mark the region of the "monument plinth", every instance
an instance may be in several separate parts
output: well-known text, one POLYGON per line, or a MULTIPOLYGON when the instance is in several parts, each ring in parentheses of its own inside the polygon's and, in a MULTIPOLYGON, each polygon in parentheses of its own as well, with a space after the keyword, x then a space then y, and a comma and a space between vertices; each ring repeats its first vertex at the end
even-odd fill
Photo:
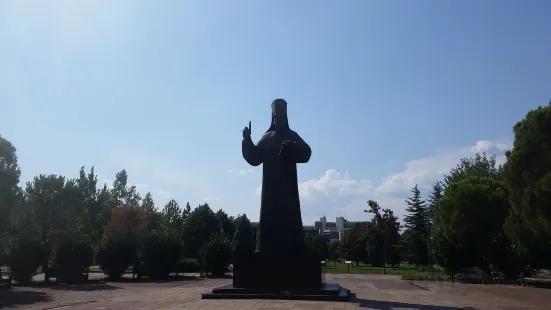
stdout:
POLYGON ((202 299, 274 299, 348 301, 351 292, 335 283, 322 283, 322 274, 321 259, 306 247, 303 232, 297 178, 297 163, 308 163, 311 156, 311 148, 298 134, 289 128, 286 101, 282 99, 276 99, 272 104, 272 124, 255 146, 251 139, 251 122, 243 131, 242 150, 243 158, 252 166, 263 164, 263 172, 260 216, 255 253, 245 253, 237 256, 234 262, 234 275, 232 284, 213 289, 211 293, 202 294, 202 299))

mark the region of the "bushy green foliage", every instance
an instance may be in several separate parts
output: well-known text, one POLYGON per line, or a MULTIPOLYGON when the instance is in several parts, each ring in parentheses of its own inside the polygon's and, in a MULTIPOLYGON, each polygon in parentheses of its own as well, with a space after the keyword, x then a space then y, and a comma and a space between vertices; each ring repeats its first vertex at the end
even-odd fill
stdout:
POLYGON ((232 245, 232 250, 234 254, 234 258, 240 259, 238 258, 241 257, 252 255, 255 249, 255 242, 253 233, 250 222, 245 214, 239 217, 237 227, 233 236, 232 245))
POLYGON ((221 277, 225 275, 228 271, 232 254, 231 248, 231 244, 224 234, 220 233, 214 235, 203 247, 201 250, 202 258, 206 271, 215 277, 221 277))
POLYGON ((60 243, 55 254, 55 267, 59 268, 62 276, 66 281, 71 282, 77 281, 80 275, 84 273, 88 267, 92 264, 94 256, 93 248, 89 240, 83 237, 79 237, 75 238, 67 238, 60 243))
POLYGON ((28 284, 47 254, 43 245, 39 242, 33 240, 13 238, 8 246, 6 262, 11 271, 13 279, 20 284, 28 284))
MULTIPOLYGON (((487 270, 491 264, 498 265, 501 259, 502 253, 508 245, 508 240, 504 237, 503 226, 508 211, 509 205, 507 198, 507 190, 502 182, 488 177, 469 176, 464 179, 452 182, 444 191, 444 195, 439 203, 438 229, 445 241, 450 243, 456 257, 455 259, 461 258, 460 264, 467 266, 477 266, 487 270)), ((441 250, 436 243, 434 248, 437 252, 441 250)), ((439 254, 440 258, 445 254, 439 254)))
POLYGON ((129 266, 136 262, 137 254, 137 242, 133 239, 126 235, 121 233, 111 233, 104 237, 97 250, 96 261, 104 272, 112 279, 120 279, 121 277, 129 266))
POLYGON ((147 236, 144 241, 141 253, 142 262, 143 262, 146 274, 151 278, 156 279, 164 279, 169 276, 170 272, 175 271, 181 258, 182 250, 181 245, 178 240, 171 235, 158 231, 154 231, 147 236))
POLYGON ((190 213, 185 221, 182 234, 183 235, 184 253, 186 257, 199 258, 200 249, 210 240, 212 236, 220 231, 220 226, 214 213, 207 203, 199 206, 190 213))
POLYGON ((201 270, 201 265, 200 263, 197 259, 184 257, 182 258, 181 258, 176 267, 175 272, 182 273, 200 272, 201 270))

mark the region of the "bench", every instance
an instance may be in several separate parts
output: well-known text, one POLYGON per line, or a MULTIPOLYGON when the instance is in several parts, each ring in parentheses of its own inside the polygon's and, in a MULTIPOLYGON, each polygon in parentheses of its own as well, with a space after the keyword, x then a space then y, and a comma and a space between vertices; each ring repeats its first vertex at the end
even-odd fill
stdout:
POLYGON ((529 277, 523 277, 522 280, 522 286, 526 287, 525 286, 529 283, 540 284, 551 284, 551 271, 549 270, 541 269, 543 270, 537 270, 534 274, 529 277))
POLYGON ((459 270, 459 271, 452 276, 452 283, 458 280, 460 281, 458 282, 464 281, 473 282, 482 284, 484 279, 484 275, 483 271, 479 268, 474 267, 476 268, 467 268, 459 270))
POLYGON ((6 267, 0 267, 0 288, 2 288, 8 290, 11 288, 12 282, 12 278, 11 271, 6 267), (7 278, 3 275, 7 274, 7 278))
MULTIPOLYGON (((51 278, 55 278, 55 283, 64 282, 65 282, 69 279, 64 279, 64 275, 63 277, 64 272, 63 268, 57 267, 50 267, 48 271, 47 279, 44 279, 47 281, 51 279, 51 278)), ((87 281, 89 278, 89 268, 86 268, 86 270, 80 274, 78 276, 77 281, 87 281)))

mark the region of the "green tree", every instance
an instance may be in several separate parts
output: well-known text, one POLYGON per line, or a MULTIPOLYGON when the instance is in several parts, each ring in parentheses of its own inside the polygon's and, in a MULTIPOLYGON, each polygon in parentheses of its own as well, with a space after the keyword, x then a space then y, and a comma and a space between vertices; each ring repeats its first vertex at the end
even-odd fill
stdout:
POLYGON ((360 232, 361 228, 355 228, 344 232, 341 242, 341 252, 344 257, 349 260, 356 262, 356 265, 359 265, 359 262, 365 257, 366 253, 366 241, 360 232))
POLYGON ((219 232, 219 224, 214 212, 212 210, 206 202, 205 204, 200 205, 189 214, 183 226, 184 250, 184 256, 192 258, 200 258, 199 251, 211 238, 215 233, 219 232))
POLYGON ((489 157, 484 153, 482 154, 476 153, 474 157, 464 158, 461 159, 459 164, 448 173, 444 178, 443 184, 445 188, 455 181, 464 179, 470 176, 474 176, 496 178, 500 178, 502 170, 502 167, 497 165, 495 154, 489 157))
POLYGON ((381 209, 377 202, 369 199, 368 204, 368 209, 363 212, 374 214, 372 220, 364 226, 365 239, 370 249, 369 261, 372 266, 381 266, 385 267, 386 262, 390 261, 394 261, 395 256, 400 239, 399 229, 401 228, 397 218, 390 209, 381 209))
POLYGON ((108 215, 110 212, 110 206, 106 203, 109 200, 100 199, 101 190, 97 189, 98 185, 97 176, 94 171, 94 167, 93 166, 87 174, 83 165, 79 172, 79 177, 76 181, 78 200, 76 203, 79 215, 80 215, 84 233, 88 236, 91 242, 95 243, 100 241, 103 233, 103 227, 107 224, 108 215))
POLYGON ((161 222, 160 227, 166 234, 171 236, 177 240, 180 244, 183 236, 182 234, 184 222, 183 217, 182 210, 177 202, 173 198, 165 205, 161 213, 161 222))
POLYGON ((436 229, 437 229, 436 224, 437 223, 436 218, 438 204, 443 195, 443 187, 441 182, 437 180, 433 185, 431 193, 429 195, 427 213, 428 213, 427 217, 429 226, 427 231, 428 233, 428 246, 427 244, 428 250, 429 268, 433 268, 432 250, 433 236, 436 229))
POLYGON ((155 206, 154 201, 150 192, 149 192, 147 193, 146 193, 142 201, 141 205, 144 210, 149 213, 152 214, 155 212, 155 206))
POLYGON ((442 185, 440 181, 436 181, 433 185, 431 193, 429 194, 428 205, 428 210, 427 208, 428 213, 427 218, 429 222, 429 225, 433 225, 435 221, 435 216, 437 208, 438 203, 442 197, 443 195, 443 189, 442 185))
POLYGON ((427 207, 425 201, 421 199, 421 193, 417 184, 411 189, 412 196, 406 199, 406 204, 409 206, 405 209, 407 213, 404 219, 407 239, 405 238, 409 260, 417 265, 428 265, 429 261, 428 246, 428 223, 429 223, 427 207))
POLYGON ((329 255, 329 259, 335 261, 340 257, 341 249, 341 242, 340 240, 336 240, 334 241, 329 243, 328 248, 329 255))
POLYGON ((439 203, 438 222, 438 241, 434 245, 437 257, 448 259, 447 267, 445 261, 440 263, 450 270, 464 266, 475 266, 488 269, 490 265, 499 266, 503 265, 502 255, 509 245, 508 241, 503 232, 503 225, 508 212, 507 188, 502 182, 489 177, 469 176, 467 178, 450 183, 439 203), (447 256, 454 255, 453 259, 447 256))
POLYGON ((244 215, 239 216, 237 225, 232 241, 232 249, 236 255, 244 254, 245 255, 252 254, 255 249, 255 242, 250 222, 245 213, 244 215))
POLYGON ((216 232, 211 235, 209 240, 200 248, 200 257, 203 264, 205 266, 206 272, 215 277, 221 277, 225 275, 228 270, 232 255, 231 244, 229 240, 220 232, 216 232))
POLYGON ((66 180, 65 177, 57 175, 40 175, 26 184, 25 195, 27 202, 25 206, 29 209, 25 215, 30 218, 24 222, 25 227, 19 226, 19 230, 27 232, 24 234, 36 234, 43 245, 48 254, 45 258, 42 264, 43 271, 48 275, 48 262, 52 249, 56 248, 59 240, 71 234, 80 233, 82 226, 79 215, 80 208, 77 183, 73 180, 66 180))
POLYGON ((1 237, 7 230, 10 224, 10 220, 13 208, 21 199, 21 190, 18 184, 19 184, 21 171, 18 165, 18 159, 16 153, 16 149, 11 142, 4 138, 0 134, 0 239, 5 239, 1 237))
POLYGON ((515 138, 512 150, 506 153, 507 157, 503 175, 510 192, 509 198, 511 203, 511 208, 506 225, 506 230, 509 236, 513 241, 529 250, 533 265, 550 265, 542 261, 546 255, 549 260, 551 252, 551 247, 548 241, 551 240, 551 124, 551 101, 548 105, 529 111, 523 120, 515 124, 514 129, 515 138))
POLYGON ((115 180, 113 183, 113 187, 111 191, 113 199, 115 200, 116 206, 128 205, 133 206, 137 206, 140 204, 141 198, 137 190, 135 185, 128 186, 128 176, 126 170, 123 169, 115 175, 115 180))
POLYGON ((215 215, 219 224, 219 230, 223 232, 226 237, 230 240, 233 238, 236 228, 235 223, 234 225, 235 221, 233 218, 234 217, 230 217, 221 209, 215 213, 215 215))

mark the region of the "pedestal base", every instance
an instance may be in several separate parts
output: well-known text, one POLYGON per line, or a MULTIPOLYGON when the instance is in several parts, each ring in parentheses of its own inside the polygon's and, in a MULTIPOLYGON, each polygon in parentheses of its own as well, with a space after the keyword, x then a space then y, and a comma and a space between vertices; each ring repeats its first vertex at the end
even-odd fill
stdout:
POLYGON ((202 299, 276 299, 299 300, 330 301, 348 301, 350 297, 350 291, 335 283, 322 283, 322 269, 320 260, 315 253, 305 252, 289 257, 275 257, 271 255, 263 255, 257 252, 253 255, 242 257, 242 260, 234 264, 234 273, 233 284, 227 285, 213 289, 211 293, 202 294, 202 299))
POLYGON ((342 287, 336 283, 323 283, 320 288, 316 289, 285 291, 276 291, 263 289, 245 288, 235 288, 232 284, 214 288, 211 293, 202 294, 202 299, 272 299, 295 300, 328 301, 340 301, 345 302, 350 300, 350 291, 342 287))

